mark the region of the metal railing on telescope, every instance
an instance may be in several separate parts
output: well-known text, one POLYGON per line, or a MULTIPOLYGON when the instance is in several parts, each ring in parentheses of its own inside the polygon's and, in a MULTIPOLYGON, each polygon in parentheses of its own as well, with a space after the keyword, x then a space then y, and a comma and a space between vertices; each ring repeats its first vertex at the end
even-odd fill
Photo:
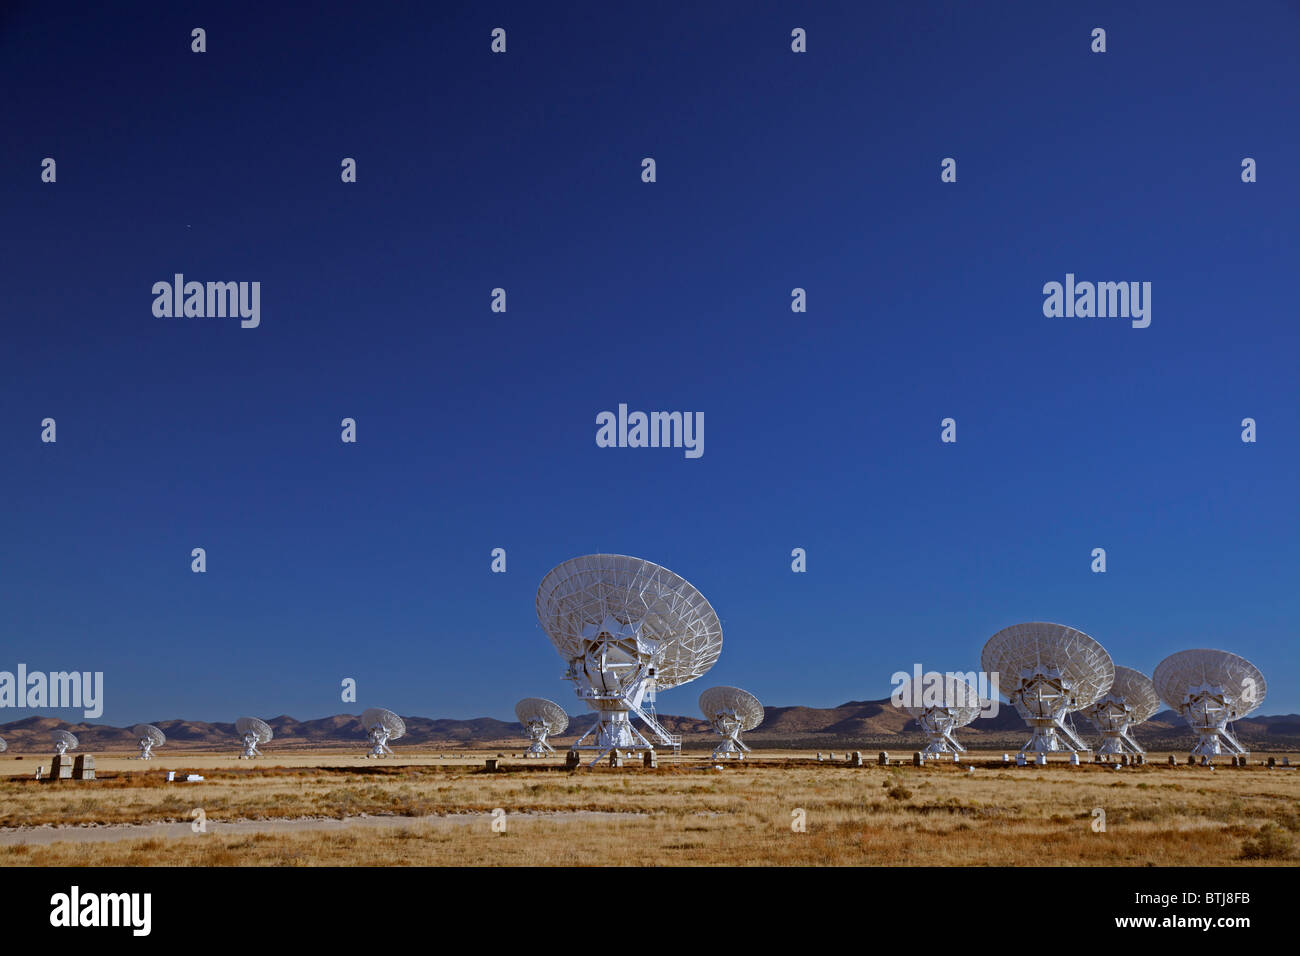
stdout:
MULTIPOLYGON (((658 722, 655 704, 657 688, 652 680, 647 687, 642 698, 642 706, 634 708, 636 712, 652 731, 660 740, 671 748, 675 756, 680 756, 681 750, 682 736, 671 734, 658 722)), ((639 676, 644 677, 645 668, 639 676)))
POLYGON ((664 743, 670 746, 675 756, 679 756, 681 751, 682 736, 669 733, 657 720, 652 703, 648 708, 636 707, 635 711, 657 737, 664 743))

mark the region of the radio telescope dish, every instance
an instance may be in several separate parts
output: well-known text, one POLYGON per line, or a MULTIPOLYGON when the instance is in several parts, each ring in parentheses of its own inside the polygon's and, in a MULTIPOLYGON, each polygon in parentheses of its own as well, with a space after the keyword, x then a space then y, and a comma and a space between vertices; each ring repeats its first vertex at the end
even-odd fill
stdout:
POLYGON ((998 674, 1000 692, 1010 701, 1032 730, 1032 736, 1019 752, 1041 754, 1063 750, 1085 751, 1089 749, 1067 722, 1068 715, 1093 703, 1109 690, 1114 678, 1114 666, 1110 656, 1097 641, 1080 631, 1063 625, 1043 622, 1030 622, 1011 626, 996 633, 983 647, 980 666, 987 675, 998 674))
POLYGON ((577 695, 598 714, 597 723, 574 744, 573 750, 598 750, 593 766, 613 750, 654 750, 654 745, 631 723, 630 714, 640 718, 659 742, 680 753, 681 736, 670 734, 659 724, 653 706, 657 689, 669 689, 699 678, 716 663, 722 647, 722 625, 710 604, 697 589, 674 572, 646 560, 623 555, 595 554, 570 559, 548 572, 539 586, 536 603, 538 620, 568 667, 566 678, 575 681, 577 695))
POLYGON ((515 711, 517 717, 533 741, 525 756, 543 756, 554 751, 547 741, 547 736, 562 734, 568 727, 569 717, 560 705, 544 698, 524 698, 517 703, 515 711))
POLYGON ((368 735, 371 747, 367 757, 381 758, 387 755, 393 755, 393 751, 388 747, 388 741, 398 739, 406 733, 406 727, 402 718, 393 712, 382 708, 369 708, 362 714, 361 722, 368 735))
POLYGON ((78 746, 78 740, 72 733, 62 730, 54 730, 51 735, 53 746, 57 755, 62 755, 78 746))
POLYGON ((1082 709, 1081 713, 1102 733, 1103 741, 1096 752, 1100 755, 1145 754, 1144 750, 1131 735, 1131 728, 1147 720, 1159 710, 1160 700, 1153 681, 1136 669, 1116 665, 1114 680, 1108 692, 1092 704, 1082 709))
POLYGON ((701 711, 713 728, 723 739, 713 753, 712 760, 731 756, 741 760, 751 749, 740 740, 740 733, 754 729, 761 723, 765 715, 763 705, 755 696, 739 688, 728 686, 719 686, 706 689, 700 696, 698 702, 701 711))
POLYGON ((273 730, 266 722, 254 717, 241 717, 236 722, 235 727, 236 731, 243 739, 244 749, 240 756, 241 759, 249 759, 263 755, 258 748, 258 744, 264 744, 273 738, 273 730))
POLYGON ((967 749, 955 739, 954 731, 971 723, 979 716, 985 704, 975 686, 962 678, 949 674, 934 674, 938 680, 932 682, 907 679, 895 689, 891 697, 894 703, 915 718, 928 739, 928 744, 921 752, 924 759, 934 759, 945 754, 957 755, 967 749))
POLYGON ((1259 669, 1240 656, 1222 650, 1196 649, 1176 653, 1164 659, 1154 671, 1154 683, 1161 699, 1180 714, 1199 737, 1191 756, 1200 756, 1202 765, 1209 765, 1211 757, 1226 752, 1242 756, 1248 752, 1227 728, 1228 723, 1253 713, 1261 704, 1266 694, 1266 681, 1259 669))
POLYGON ((6 752, 7 748, 7 743, 0 737, 0 753, 6 752))
POLYGON ((137 737, 141 752, 139 759, 148 760, 152 758, 152 749, 163 745, 166 740, 164 733, 155 726, 147 724, 139 724, 132 729, 132 733, 137 737))

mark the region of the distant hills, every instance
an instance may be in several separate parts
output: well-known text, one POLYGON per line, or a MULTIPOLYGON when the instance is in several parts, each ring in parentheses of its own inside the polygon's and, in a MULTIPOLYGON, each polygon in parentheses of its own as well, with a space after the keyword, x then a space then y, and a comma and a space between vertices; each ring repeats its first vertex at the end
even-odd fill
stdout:
MULTIPOLYGON (((870 748, 912 749, 925 739, 913 719, 886 700, 850 701, 833 708, 767 707, 763 724, 743 737, 751 746, 761 748, 825 749, 870 748)), ((441 751, 479 747, 522 748, 527 738, 520 724, 486 717, 466 720, 406 716, 407 736, 393 743, 394 748, 441 751)), ((47 717, 30 717, 0 725, 0 735, 8 744, 10 754, 50 753, 50 731, 63 728, 77 735, 82 751, 135 751, 137 744, 131 729, 86 723, 70 723, 47 717)), ((367 740, 358 715, 343 714, 303 721, 284 715, 268 719, 275 733, 270 749, 363 748, 367 740)), ((240 741, 232 723, 177 720, 154 721, 167 736, 169 746, 195 750, 237 750, 240 741)), ((1237 736, 1253 749, 1300 749, 1300 714, 1252 717, 1233 724, 1237 736)), ((1002 706, 997 717, 980 719, 957 734, 971 748, 1018 748, 1028 737, 1023 722, 1009 705, 1002 706)), ((1195 740, 1181 719, 1167 709, 1136 729, 1135 736, 1149 750, 1188 750, 1195 740)), ((659 720, 669 732, 682 734, 686 745, 700 746, 715 738, 704 719, 661 714, 659 720)), ((571 717, 570 731, 552 740, 559 751, 595 722, 594 714, 571 717)), ((1076 717, 1076 726, 1090 742, 1097 737, 1086 720, 1076 717)))

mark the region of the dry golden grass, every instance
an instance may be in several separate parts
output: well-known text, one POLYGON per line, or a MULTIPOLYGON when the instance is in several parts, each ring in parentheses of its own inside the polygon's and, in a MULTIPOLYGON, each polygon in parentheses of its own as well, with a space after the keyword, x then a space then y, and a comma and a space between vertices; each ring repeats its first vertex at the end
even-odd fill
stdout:
POLYGON ((971 775, 954 766, 861 768, 768 758, 708 771, 702 763, 569 772, 550 763, 490 775, 470 766, 406 766, 392 763, 326 768, 249 768, 207 771, 202 784, 165 784, 156 773, 121 774, 100 781, 44 785, 20 777, 0 781, 0 827, 52 824, 189 821, 191 808, 202 807, 211 830, 178 837, 0 846, 0 864, 15 865, 654 865, 1011 865, 1050 860, 1069 865, 1294 865, 1300 821, 1300 772, 1154 765, 1113 771, 1094 766, 1029 768, 982 767, 971 775), (363 814, 410 818, 379 827, 359 821, 345 829, 259 832, 275 822, 222 831, 223 821, 354 817, 363 814), (506 810, 506 833, 493 833, 488 815, 495 807, 506 810), (1095 808, 1105 811, 1106 832, 1093 832, 1095 808), (803 810, 806 833, 791 829, 794 810, 803 810))

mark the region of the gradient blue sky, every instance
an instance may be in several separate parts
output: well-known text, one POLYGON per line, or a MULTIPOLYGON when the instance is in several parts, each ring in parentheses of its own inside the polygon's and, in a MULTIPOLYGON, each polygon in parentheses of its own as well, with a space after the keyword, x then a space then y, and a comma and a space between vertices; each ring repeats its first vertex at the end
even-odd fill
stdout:
POLYGON ((1093 634, 1119 662, 1148 672, 1171 651, 1209 645, 1249 656, 1269 679, 1268 714, 1300 710, 1296 261, 1300 246, 1300 9, 1294 4, 726 4, 330 4, 299 14, 239 3, 96 7, 71 15, 20 2, 0 13, 4 225, 0 241, 0 668, 104 670, 107 722, 290 714, 304 719, 379 704, 409 715, 511 718, 517 698, 540 694, 581 710, 533 608, 538 580, 559 561, 594 550, 634 554, 668 565, 702 589, 724 621, 723 657, 704 679, 660 697, 661 712, 694 714, 697 692, 714 682, 742 685, 773 706, 884 697, 895 669, 973 670, 989 635, 1019 620, 1059 620, 1093 634), (705 454, 596 447, 595 414, 618 406, 705 412, 705 454), (1069 271, 1081 279, 1152 281, 1152 323, 1043 317, 1041 287, 1069 271), (179 272, 194 280, 260 280, 263 322, 154 318, 150 286, 179 272), (343 156, 359 160, 358 184, 338 181, 343 156), (508 29, 508 54, 488 52, 494 26, 508 29), (208 53, 189 53, 191 27, 207 29, 208 53), (792 27, 808 29, 809 53, 790 53, 792 27), (1089 52, 1092 27, 1107 28, 1109 53, 1089 52), (340 702, 339 680, 358 679, 359 703, 340 702), (1259 183, 1240 182, 1241 157, 1259 161, 1259 183), (490 550, 508 549, 508 573, 490 574, 490 550), (358 419, 359 443, 339 442, 343 417, 358 419), (940 184, 939 162, 956 157, 959 182, 940 184), (958 444, 939 443, 943 417, 958 420, 958 444), (58 419, 57 445, 38 440, 43 417, 58 419), (194 546, 207 548, 208 574, 189 572, 194 546), (493 287, 508 289, 508 313, 488 310, 493 287), (39 182, 43 157, 57 158, 58 183, 39 182), (794 286, 808 289, 807 315, 788 308, 794 286), (1107 548, 1108 573, 1090 573, 1092 548, 1107 548), (642 157, 658 160, 658 183, 640 182, 642 157), (793 547, 808 549, 808 573, 790 572, 793 547), (1258 444, 1239 441, 1245 416, 1258 420, 1258 444))

